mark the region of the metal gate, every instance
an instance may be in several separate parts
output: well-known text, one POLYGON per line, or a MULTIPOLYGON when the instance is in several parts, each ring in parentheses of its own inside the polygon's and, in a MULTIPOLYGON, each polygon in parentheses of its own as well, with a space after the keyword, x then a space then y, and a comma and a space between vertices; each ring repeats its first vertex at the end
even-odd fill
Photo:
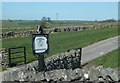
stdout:
POLYGON ((9 61, 9 67, 10 67, 17 66, 15 65, 22 63, 20 62, 24 62, 25 65, 26 61, 26 50, 25 46, 21 46, 21 47, 10 48, 8 49, 9 61), (24 60, 19 60, 19 59, 23 59, 24 60), (16 58, 17 61, 15 61, 16 58), (16 56, 16 54, 17 54, 17 55, 16 56))

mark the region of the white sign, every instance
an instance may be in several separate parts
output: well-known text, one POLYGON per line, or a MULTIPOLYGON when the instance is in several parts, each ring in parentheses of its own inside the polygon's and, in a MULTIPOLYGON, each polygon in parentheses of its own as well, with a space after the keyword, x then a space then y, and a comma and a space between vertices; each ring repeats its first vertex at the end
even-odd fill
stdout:
POLYGON ((47 41, 49 41, 46 39, 48 38, 43 35, 39 35, 35 36, 35 37, 33 41, 34 47, 33 45, 34 49, 34 53, 38 53, 37 54, 46 52, 47 49, 48 51, 48 45, 47 41))

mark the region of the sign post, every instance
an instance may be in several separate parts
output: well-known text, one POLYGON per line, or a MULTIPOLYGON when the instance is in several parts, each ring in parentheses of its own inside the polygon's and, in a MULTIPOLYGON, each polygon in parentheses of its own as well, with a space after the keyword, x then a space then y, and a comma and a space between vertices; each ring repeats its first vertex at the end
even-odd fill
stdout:
POLYGON ((39 73, 40 71, 44 71, 45 69, 44 55, 44 53, 47 53, 49 49, 48 38, 49 35, 47 34, 33 34, 33 39, 32 43, 33 53, 35 56, 37 53, 38 57, 38 69, 39 73))
POLYGON ((45 69, 45 65, 44 58, 44 54, 42 53, 38 55, 38 72, 44 71, 45 69))

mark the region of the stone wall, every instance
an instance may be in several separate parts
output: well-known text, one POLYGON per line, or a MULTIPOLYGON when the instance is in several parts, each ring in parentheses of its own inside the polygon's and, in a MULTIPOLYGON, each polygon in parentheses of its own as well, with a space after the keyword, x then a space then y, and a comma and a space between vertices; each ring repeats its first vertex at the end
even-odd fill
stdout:
POLYGON ((31 35, 37 33, 37 31, 29 30, 30 31, 17 32, 8 32, 1 34, 0 33, 0 38, 7 38, 18 37, 22 37, 31 35))
POLYGON ((56 55, 54 55, 45 59, 46 72, 47 71, 53 70, 57 69, 59 70, 60 69, 72 69, 81 68, 81 64, 80 66, 81 62, 81 49, 77 49, 79 50, 70 50, 69 52, 63 53, 56 55))
POLYGON ((38 63, 37 61, 17 67, 15 67, 9 70, 3 72, 4 77, 3 78, 4 81, 34 81, 45 82, 58 81, 56 82, 63 81, 67 81, 75 83, 73 82, 78 81, 84 81, 82 82, 89 81, 94 81, 101 82, 102 80, 102 83, 120 81, 120 75, 117 73, 120 73, 119 68, 113 68, 115 69, 109 68, 104 68, 101 66, 96 67, 94 66, 89 66, 91 67, 85 66, 81 67, 79 62, 80 58, 79 56, 80 56, 79 50, 70 50, 69 52, 63 53, 56 55, 54 55, 46 59, 45 58, 46 71, 40 72, 38 72, 38 63), (67 63, 67 64, 64 63, 68 62, 67 63), (67 59, 64 58, 66 57, 67 59))
MULTIPOLYGON (((4 30, 9 30, 7 29, 12 30, 14 29, 15 30, 28 29, 35 29, 35 27, 26 27, 22 26, 24 27, 16 27, 18 28, 14 27, 5 27, 7 28, 3 27, 4 30)), ((36 28, 37 30, 37 27, 36 28)))
POLYGON ((6 48, 1 48, 0 51, 0 65, 7 67, 8 65, 8 57, 7 50, 4 49, 6 48))
MULTIPOLYGON (((74 69, 79 67, 80 69, 80 65, 81 53, 81 48, 80 48, 76 50, 70 50, 69 52, 57 54, 58 55, 54 55, 45 59, 45 71, 47 71, 57 69, 74 69)), ((9 63, 8 57, 9 59, 7 51, 5 49, 1 49, 0 51, 1 57, 2 60, 0 60, 0 64, 2 64, 2 66, 8 67, 8 63, 9 65, 8 61, 9 63)))
MULTIPOLYGON (((106 25, 102 26, 104 25, 101 25, 97 26, 75 26, 61 27, 63 28, 59 27, 46 30, 44 30, 44 33, 49 33, 47 34, 52 33, 61 32, 65 32, 68 31, 66 32, 71 31, 78 31, 82 30, 91 29, 104 28, 110 28, 114 26, 112 25, 108 25, 104 26, 106 25)), ((37 33, 37 31, 31 30, 27 31, 19 32, 8 32, 0 34, 0 38, 5 38, 14 37, 18 37, 27 36, 37 33)), ((113 25, 116 26, 118 25, 113 25)))
MULTIPOLYGON (((48 71, 54 70, 65 69, 72 69, 81 68, 80 62, 81 60, 81 54, 80 49, 76 50, 70 50, 69 52, 57 54, 58 55, 54 55, 45 59, 45 72, 48 71)), ((20 75, 22 75, 18 73, 22 73, 24 75, 23 77, 25 80, 27 76, 28 77, 33 76, 34 73, 35 75, 38 71, 38 62, 36 61, 28 64, 23 65, 16 69, 15 67, 14 70, 11 70, 5 71, 4 75, 4 79, 5 81, 9 81, 18 80, 16 79, 21 80, 20 75), (25 75, 25 78, 24 77, 25 75)))

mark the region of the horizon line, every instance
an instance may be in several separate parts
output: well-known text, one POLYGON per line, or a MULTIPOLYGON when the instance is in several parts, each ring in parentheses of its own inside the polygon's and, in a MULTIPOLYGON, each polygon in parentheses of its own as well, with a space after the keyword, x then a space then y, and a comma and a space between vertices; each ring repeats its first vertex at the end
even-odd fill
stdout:
MULTIPOLYGON (((53 19, 53 21, 58 21, 67 20, 70 21, 68 20, 77 21, 98 21, 111 20, 112 19, 118 21, 116 20, 120 20, 118 19, 111 18, 109 19, 97 20, 89 20, 77 19, 58 19, 60 20, 53 19)), ((23 20, 27 20, 36 21, 34 20, 41 21, 39 19, 2 19, 2 21, 5 20, 17 20, 17 21, 22 20, 25 21, 23 20)), ((0 18, 0 20, 1 20, 1 19, 0 18)))

